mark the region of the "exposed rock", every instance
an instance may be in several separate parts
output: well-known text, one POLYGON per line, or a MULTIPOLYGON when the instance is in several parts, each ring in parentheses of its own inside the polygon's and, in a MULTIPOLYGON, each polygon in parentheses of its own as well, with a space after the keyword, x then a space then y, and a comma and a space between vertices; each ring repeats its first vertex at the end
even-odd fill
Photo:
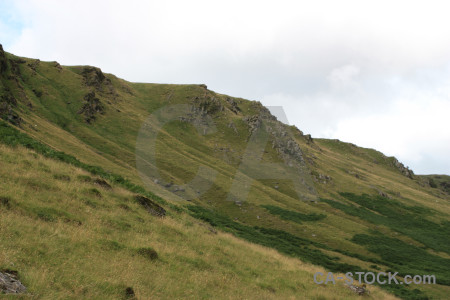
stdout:
POLYGON ((110 95, 115 99, 119 96, 118 95, 110 79, 106 77, 103 73, 100 68, 94 67, 84 67, 84 68, 81 74, 83 76, 84 82, 87 86, 94 87, 96 91, 102 93, 106 93, 110 95))
POLYGON ((194 100, 194 106, 198 108, 201 115, 208 114, 213 114, 220 111, 223 111, 224 108, 221 102, 218 98, 211 96, 209 97, 199 98, 194 100))
POLYGON ((250 135, 262 126, 262 120, 260 116, 258 115, 254 115, 252 116, 248 116, 243 118, 243 121, 246 122, 249 127, 249 131, 250 135))
POLYGON ((315 171, 312 171, 311 174, 313 178, 315 181, 323 184, 327 184, 331 182, 332 180, 331 176, 319 173, 315 171))
POLYGON ((363 286, 358 286, 351 284, 347 284, 348 287, 355 293, 361 296, 369 294, 369 292, 366 288, 366 285, 364 284, 361 285, 363 286))
POLYGON ((18 274, 16 271, 8 270, 1 270, 0 275, 0 295, 1 293, 8 294, 19 294, 24 293, 26 292, 26 288, 18 279, 18 274))
POLYGON ((17 106, 17 100, 10 94, 6 94, 8 95, 2 95, 0 98, 0 118, 1 118, 15 125, 19 125, 23 121, 22 120, 19 116, 13 109, 13 107, 17 106))
POLYGON ((351 175, 358 179, 362 180, 366 180, 366 176, 362 174, 355 171, 349 170, 346 171, 346 172, 351 175))
POLYGON ((381 197, 390 199, 391 197, 386 193, 378 188, 374 187, 373 187, 377 192, 380 197, 381 195, 381 197))
POLYGON ((58 62, 54 62, 54 66, 57 70, 58 69, 59 72, 62 71, 62 67, 58 62))
POLYGON ((393 166, 397 168, 403 175, 413 180, 414 172, 407 167, 406 167, 400 162, 395 158, 393 160, 393 166))
POLYGON ((162 217, 166 216, 166 210, 156 203, 144 196, 140 195, 137 195, 133 198, 140 204, 151 214, 155 216, 162 217))
POLYGON ((29 67, 35 72, 37 71, 37 67, 40 65, 40 61, 41 60, 37 59, 32 62, 27 64, 28 68, 29 67))
POLYGON ((21 75, 21 73, 19 65, 20 64, 25 61, 13 59, 9 59, 9 63, 11 72, 13 75, 13 77, 9 79, 13 79, 17 81, 18 83, 18 77, 22 76, 21 75))
POLYGON ((81 73, 85 81, 85 84, 89 86, 100 87, 106 78, 101 70, 101 69, 94 67, 85 67, 81 73))
POLYGON ((17 106, 17 100, 12 94, 8 93, 9 94, 2 95, 0 98, 0 102, 3 102, 12 106, 17 106))
POLYGON ((5 53, 1 44, 0 45, 0 74, 2 74, 6 71, 8 67, 7 60, 5 53))
POLYGON ((238 106, 236 102, 235 100, 234 102, 234 99, 228 97, 226 100, 231 106, 230 110, 236 114, 240 112, 241 110, 238 106))
POLYGON ((103 188, 110 190, 112 189, 111 185, 106 182, 105 180, 97 178, 97 179, 94 180, 93 183, 102 187, 103 188))
POLYGON ((85 117, 85 121, 90 124, 94 121, 95 121, 97 113, 103 114, 104 112, 104 106, 96 96, 94 92, 91 92, 84 96, 84 104, 79 111, 78 114, 83 114, 85 117))
POLYGON ((308 144, 311 143, 315 142, 313 140, 313 139, 310 134, 308 134, 304 135, 304 136, 308 144))
POLYGON ((235 133, 238 134, 237 128, 236 127, 234 123, 232 122, 231 121, 228 125, 229 128, 232 128, 235 133))

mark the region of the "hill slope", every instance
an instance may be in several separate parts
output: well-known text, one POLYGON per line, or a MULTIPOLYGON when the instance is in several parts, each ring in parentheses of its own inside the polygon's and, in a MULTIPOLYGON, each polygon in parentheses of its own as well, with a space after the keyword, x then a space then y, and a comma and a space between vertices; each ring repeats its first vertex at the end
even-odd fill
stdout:
MULTIPOLYGON (((85 165, 101 166, 104 171, 87 169, 125 188, 143 186, 158 199, 164 199, 162 206, 173 214, 178 230, 183 232, 183 238, 173 241, 173 248, 185 238, 190 249, 196 243, 209 249, 204 238, 196 235, 199 229, 188 229, 194 217, 245 240, 275 249, 280 253, 339 272, 362 270, 393 270, 403 274, 435 274, 439 284, 427 286, 382 286, 400 297, 411 298, 444 298, 449 289, 450 246, 449 197, 445 190, 438 189, 429 178, 415 175, 395 159, 379 152, 334 140, 313 139, 296 128, 279 123, 261 103, 218 94, 201 85, 177 85, 130 83, 90 66, 64 67, 57 63, 19 57, 0 51, 0 116, 11 124, 5 127, 3 135, 15 135, 10 130, 12 125, 33 139, 76 158, 85 165)), ((114 209, 115 191, 103 196, 109 203, 107 212, 133 228, 136 216, 124 210, 114 209)), ((123 243, 125 255, 139 246, 138 239, 149 239, 144 230, 139 238, 125 237, 131 244, 123 243)), ((301 290, 317 292, 309 272, 309 278, 303 277, 303 288, 295 288, 290 295, 295 297, 301 290)), ((196 295, 209 289, 197 285, 188 287, 188 279, 177 295, 187 289, 196 295)), ((281 270, 271 273, 274 279, 284 281, 291 276, 281 270)), ((55 202, 54 209, 63 214, 78 214, 55 202)), ((221 261, 210 256, 213 273, 221 268, 215 264, 221 261)), ((251 249, 255 247, 222 233, 220 234, 251 249)), ((180 271, 160 279, 168 284, 180 271)), ((69 189, 71 184, 51 181, 48 187, 65 185, 69 189)), ((227 262, 247 252, 243 250, 228 257, 227 262)), ((261 264, 260 273, 268 274, 269 265, 261 264)), ((250 286, 259 282, 243 273, 250 286)), ((40 148, 25 142, 20 144, 39 152, 40 148)), ((151 295, 141 282, 142 295, 151 295)), ((90 190, 81 183, 74 190, 90 190)), ((8 148, 2 148, 2 156, 7 157, 8 148)), ((103 214, 93 209, 89 214, 103 214)), ((164 223, 161 230, 171 230, 164 223)), ((253 289, 240 287, 244 293, 253 289)), ((16 183, 16 189, 21 189, 22 183, 16 183)), ((161 240, 174 238, 162 235, 161 240)), ((45 192, 41 202, 49 197, 45 192)), ((122 243, 117 235, 113 240, 122 243)), ((125 230, 120 239, 129 234, 125 230)), ((119 194, 130 193, 120 189, 119 194)))

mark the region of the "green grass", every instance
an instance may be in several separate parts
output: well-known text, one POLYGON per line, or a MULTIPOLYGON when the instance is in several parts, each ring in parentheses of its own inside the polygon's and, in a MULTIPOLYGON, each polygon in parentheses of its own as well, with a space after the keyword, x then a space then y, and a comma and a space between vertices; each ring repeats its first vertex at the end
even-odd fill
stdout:
POLYGON ((378 233, 371 235, 361 234, 355 235, 352 239, 354 242, 365 246, 372 252, 378 254, 384 260, 389 262, 393 265, 390 271, 399 272, 400 276, 411 275, 435 275, 437 284, 450 285, 450 259, 446 259, 429 253, 425 250, 416 246, 408 244, 400 240, 384 236, 378 233))
POLYGON ((22 146, 35 151, 43 156, 61 161, 83 169, 95 175, 99 176, 117 184, 133 192, 142 194, 161 204, 167 204, 167 202, 160 197, 140 186, 132 183, 128 180, 119 175, 107 172, 103 168, 86 164, 80 161, 73 156, 66 154, 63 152, 55 150, 44 144, 37 141, 7 124, 6 122, 0 121, 0 142, 10 146, 22 146))
POLYGON ((419 206, 407 206, 398 201, 387 199, 379 196, 357 195, 350 193, 341 193, 341 196, 357 205, 349 204, 344 204, 336 201, 325 199, 320 200, 350 215, 355 216, 369 222, 379 225, 384 225, 394 230, 410 237, 430 248, 439 251, 450 253, 450 244, 448 240, 450 233, 449 223, 438 224, 427 219, 427 217, 437 213, 425 207, 419 206))
MULTIPOLYGON (((303 261, 310 262, 314 264, 322 266, 328 270, 336 273, 357 272, 369 272, 357 266, 339 262, 339 258, 330 256, 315 248, 318 247, 328 249, 330 248, 306 239, 295 236, 284 231, 266 228, 247 226, 231 220, 227 217, 216 212, 197 206, 188 206, 191 215, 199 219, 207 222, 220 229, 231 233, 250 242, 273 248, 287 255, 299 258, 303 261)), ((405 299, 409 299, 424 300, 429 298, 423 292, 419 290, 397 285, 381 285, 381 287, 405 299)), ((442 279, 440 283, 446 283, 442 279)), ((411 275, 416 273, 407 273, 411 275)), ((359 243, 359 240, 354 241, 359 243)))
POLYGON ((311 246, 317 245, 316 243, 306 239, 295 236, 284 231, 267 228, 247 226, 231 220, 226 216, 220 214, 198 206, 187 206, 193 216, 209 223, 214 226, 226 231, 230 232, 239 237, 251 242, 276 249, 283 253, 300 258, 305 261, 320 265, 332 271, 339 272, 344 272, 347 270, 360 270, 359 267, 344 264, 337 262, 338 258, 328 256, 311 246))
MULTIPOLYGON (((133 199, 135 194, 117 185, 102 191, 102 198, 83 192, 94 187, 92 182, 74 180, 68 181, 55 178, 54 174, 70 174, 74 178, 84 178, 89 175, 86 171, 58 160, 46 158, 18 145, 13 148, 0 144, 0 177, 4 179, 0 183, 0 270, 15 269, 30 294, 11 298, 68 299, 122 299, 131 288, 138 299, 161 298, 187 298, 192 299, 217 298, 223 299, 250 298, 266 299, 306 297, 313 299, 318 296, 341 299, 358 299, 348 289, 341 285, 318 288, 312 281, 313 274, 324 269, 279 254, 275 251, 249 243, 222 232, 214 233, 186 214, 175 214, 160 218, 153 217, 133 199), (54 189, 42 188, 40 192, 36 193, 39 183, 54 189), (87 200, 98 202, 96 206, 87 205, 87 200), (25 178, 34 185, 22 185, 25 178), (82 223, 73 222, 73 216, 82 223)), ((376 288, 370 288, 376 297, 387 298, 388 294, 376 288)))
MULTIPOLYGON (((88 172, 73 174, 64 169, 54 170, 44 163, 35 163, 37 154, 26 156, 19 164, 26 172, 13 183, 7 175, 4 179, 6 185, 19 185, 37 195, 46 194, 52 200, 25 207, 50 207, 77 217, 84 213, 63 205, 52 198, 69 186, 79 186, 78 195, 69 195, 93 215, 105 210, 122 213, 130 217, 109 216, 99 219, 103 223, 97 231, 130 235, 136 230, 151 234, 139 225, 144 217, 133 214, 146 211, 134 201, 115 195, 114 190, 122 187, 133 193, 141 194, 169 209, 168 217, 186 217, 186 211, 177 195, 152 182, 145 188, 136 169, 136 140, 139 130, 149 114, 166 105, 188 103, 205 108, 215 123, 216 132, 203 135, 189 122, 176 121, 166 124, 158 136, 156 163, 164 180, 180 185, 190 181, 202 164, 219 172, 210 189, 192 202, 199 206, 210 208, 245 227, 238 229, 249 238, 254 234, 267 244, 270 236, 280 236, 288 251, 289 243, 304 242, 312 249, 319 251, 309 258, 316 261, 321 253, 329 257, 338 256, 340 260, 331 262, 345 263, 367 269, 374 265, 383 270, 397 267, 352 238, 378 228, 389 237, 415 245, 438 257, 446 258, 450 209, 447 195, 437 188, 427 187, 427 180, 410 179, 404 176, 393 166, 394 158, 387 157, 378 151, 332 140, 316 139, 311 143, 298 131, 281 126, 282 131, 293 131, 306 163, 302 180, 311 181, 308 174, 327 175, 333 178, 325 183, 318 181, 311 182, 318 196, 324 199, 335 199, 343 202, 313 203, 300 201, 292 180, 264 179, 247 182, 251 192, 240 207, 226 199, 234 178, 239 178, 239 167, 249 139, 249 128, 244 118, 258 114, 263 107, 255 102, 216 93, 197 85, 181 85, 130 83, 109 74, 103 74, 112 82, 98 87, 84 84, 85 66, 56 68, 55 63, 40 62, 35 72, 27 65, 35 60, 25 59, 26 63, 19 64, 20 76, 9 71, 0 76, 0 95, 7 91, 17 99, 18 105, 14 108, 23 120, 19 131, 11 125, 0 123, 0 140, 19 149, 22 145, 56 161, 68 163, 88 172), (88 124, 78 112, 83 104, 84 96, 94 90, 105 109, 104 114, 97 114, 95 122, 88 124), (357 195, 377 193, 377 188, 394 198, 390 199, 376 197, 348 199, 339 193, 345 191, 357 195), (98 187, 93 181, 102 178, 113 186, 113 191, 98 187), (28 178, 27 172, 46 174, 47 182, 40 182, 39 178, 28 178), (237 113, 230 111, 229 99, 233 100, 241 109, 237 113), (110 197, 118 201, 112 205, 110 197)), ((47 222, 20 204, 22 200, 18 195, 1 193, 10 199, 0 206, 3 212, 19 212, 37 222, 50 226, 61 223, 66 224, 63 216, 49 213, 56 221, 47 222)), ((100 238, 120 242, 123 251, 137 259, 146 259, 136 254, 135 249, 151 246, 156 249, 160 257, 155 264, 167 263, 164 252, 152 242, 146 241, 138 245, 129 245, 117 236, 100 238)), ((281 162, 274 172, 291 172, 281 157, 285 153, 273 147, 271 138, 265 148, 261 162, 281 162)), ((445 287, 437 286, 419 288, 431 297, 440 298, 447 293, 445 287)), ((203 260, 209 265, 215 265, 206 259, 182 255, 191 267, 198 263, 200 270, 203 260)), ((280 287, 272 282, 260 281, 256 289, 265 286, 267 291, 274 289, 277 298, 280 287)), ((180 231, 167 230, 167 234, 160 238, 162 243, 176 240, 180 231)), ((109 285, 104 288, 123 292, 131 283, 123 282, 118 285, 109 285)), ((447 180, 445 176, 432 178, 438 187, 447 180)), ((275 129, 280 125, 269 121, 268 127, 275 129)), ((204 294, 212 297, 210 288, 203 288, 204 294)), ((190 271, 187 267, 175 273, 179 275, 190 271)), ((196 286, 184 287, 188 290, 199 290, 196 286)), ((225 267, 230 259, 220 259, 225 267)), ((86 218, 81 218, 83 223, 77 230, 85 226, 86 218)), ((12 55, 7 54, 8 59, 18 59, 12 55)), ((282 275, 276 275, 281 280, 287 280, 282 275)), ((270 248, 282 247, 276 243, 270 248)), ((313 299, 320 295, 308 295, 313 299)), ((303 194, 310 195, 306 189, 303 194)))
POLYGON ((305 214, 297 212, 284 209, 276 206, 268 205, 264 205, 261 207, 265 208, 272 214, 280 216, 282 219, 292 221, 300 224, 305 221, 308 222, 314 221, 318 221, 323 219, 327 217, 325 216, 327 215, 314 213, 310 214, 305 214))

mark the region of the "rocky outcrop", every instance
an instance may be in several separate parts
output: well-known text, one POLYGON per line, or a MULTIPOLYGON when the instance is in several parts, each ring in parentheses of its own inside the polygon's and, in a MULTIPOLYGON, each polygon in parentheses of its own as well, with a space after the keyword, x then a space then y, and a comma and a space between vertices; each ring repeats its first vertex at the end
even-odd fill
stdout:
POLYGON ((213 114, 224 110, 224 107, 219 99, 213 96, 207 96, 209 97, 199 98, 201 97, 196 97, 194 101, 194 106, 198 108, 200 114, 213 114))
POLYGON ((21 76, 21 72, 20 67, 19 65, 27 63, 26 62, 26 61, 20 58, 15 58, 17 59, 11 59, 9 60, 11 71, 11 72, 16 78, 20 78, 21 76))
POLYGON ((0 75, 7 71, 7 67, 8 69, 7 59, 5 53, 1 44, 0 45, 0 75))
POLYGON ((83 77, 84 83, 86 86, 93 87, 97 92, 106 94, 113 97, 115 100, 118 96, 118 95, 110 79, 106 77, 100 68, 94 67, 84 67, 81 74, 83 77))
POLYGON ((96 97, 95 92, 91 92, 84 96, 84 103, 83 105, 78 112, 78 114, 83 114, 85 118, 85 121, 90 124, 96 120, 96 115, 99 114, 103 114, 104 112, 104 107, 100 100, 96 97))
POLYGON ((37 68, 40 64, 40 60, 38 59, 36 59, 26 65, 35 73, 33 73, 34 75, 37 71, 37 68))
POLYGON ((311 175, 314 181, 323 184, 329 184, 332 180, 331 176, 319 173, 315 171, 311 171, 311 175))
POLYGON ((9 93, 4 94, 6 95, 1 95, 0 98, 0 118, 1 118, 15 125, 20 125, 20 124, 22 120, 19 116, 13 109, 13 108, 17 106, 17 100, 9 93))
POLYGON ((403 175, 409 178, 413 179, 414 175, 414 172, 407 167, 406 167, 400 162, 395 158, 393 160, 393 166, 399 170, 403 175))
POLYGON ((26 291, 26 287, 20 282, 18 278, 18 274, 16 271, 8 270, 4 270, 0 272, 0 294, 18 294, 25 293, 26 291))
POLYGON ((249 132, 250 136, 257 130, 261 127, 262 123, 262 118, 258 115, 254 115, 252 116, 247 116, 243 118, 243 121, 247 124, 249 128, 249 132))
POLYGON ((237 114, 242 111, 241 110, 238 105, 234 99, 228 97, 226 100, 230 105, 230 109, 233 113, 237 114))
POLYGON ((351 284, 347 284, 347 287, 351 290, 356 294, 360 296, 363 296, 369 294, 369 291, 367 289, 365 284, 362 284, 362 286, 358 286, 351 284))
POLYGON ((92 86, 98 88, 100 88, 102 83, 104 82, 106 78, 101 69, 94 67, 85 67, 82 72, 82 75, 84 79, 85 84, 88 86, 92 86))
POLYGON ((151 214, 155 216, 162 217, 166 216, 166 210, 156 203, 144 196, 140 195, 137 195, 133 198, 140 204, 151 214))
POLYGON ((54 66, 60 73, 63 69, 62 67, 58 62, 54 62, 54 66))

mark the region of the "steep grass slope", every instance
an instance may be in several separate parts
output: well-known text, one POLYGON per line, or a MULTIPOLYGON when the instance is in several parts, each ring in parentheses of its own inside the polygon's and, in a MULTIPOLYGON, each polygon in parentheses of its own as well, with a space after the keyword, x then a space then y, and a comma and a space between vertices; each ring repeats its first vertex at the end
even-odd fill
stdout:
MULTIPOLYGON (((272 250, 245 242, 225 233, 218 232, 183 213, 170 210, 165 218, 159 218, 150 214, 134 198, 134 194, 118 185, 99 185, 101 178, 76 167, 48 158, 20 146, 13 147, 0 145, 0 268, 17 271, 21 280, 28 288, 28 294, 22 298, 43 299, 123 299, 132 290, 138 299, 163 298, 167 299, 182 298, 200 299, 205 298, 225 299, 230 298, 300 298, 319 299, 328 298, 357 299, 356 295, 342 284, 318 289, 311 279, 314 273, 326 270, 281 255, 272 250)), ((372 297, 392 297, 376 288, 372 288, 372 297)))
POLYGON ((260 103, 215 93, 202 85, 177 85, 130 83, 91 67, 63 67, 56 63, 18 57, 5 53, 2 58, 0 115, 32 137, 55 149, 74 156, 83 163, 102 167, 106 173, 120 174, 130 185, 139 185, 165 199, 169 204, 184 207, 186 213, 251 242, 276 249, 282 253, 340 272, 360 270, 393 270, 404 274, 436 274, 439 284, 431 286, 384 286, 403 298, 444 298, 449 289, 449 254, 450 221, 449 196, 445 190, 435 188, 429 178, 416 176, 394 158, 386 157, 382 153, 335 140, 313 139, 296 128, 281 124, 260 103), (215 173, 215 177, 200 173, 198 184, 183 186, 197 176, 200 166, 206 166, 215 173), (154 157, 148 155, 147 139, 155 130, 159 133, 154 141, 154 157), (171 122, 158 124, 161 114, 171 114, 167 107, 176 111, 171 122), (187 105, 187 111, 179 110, 177 105, 187 105), (151 170, 159 169, 160 177, 151 170))

